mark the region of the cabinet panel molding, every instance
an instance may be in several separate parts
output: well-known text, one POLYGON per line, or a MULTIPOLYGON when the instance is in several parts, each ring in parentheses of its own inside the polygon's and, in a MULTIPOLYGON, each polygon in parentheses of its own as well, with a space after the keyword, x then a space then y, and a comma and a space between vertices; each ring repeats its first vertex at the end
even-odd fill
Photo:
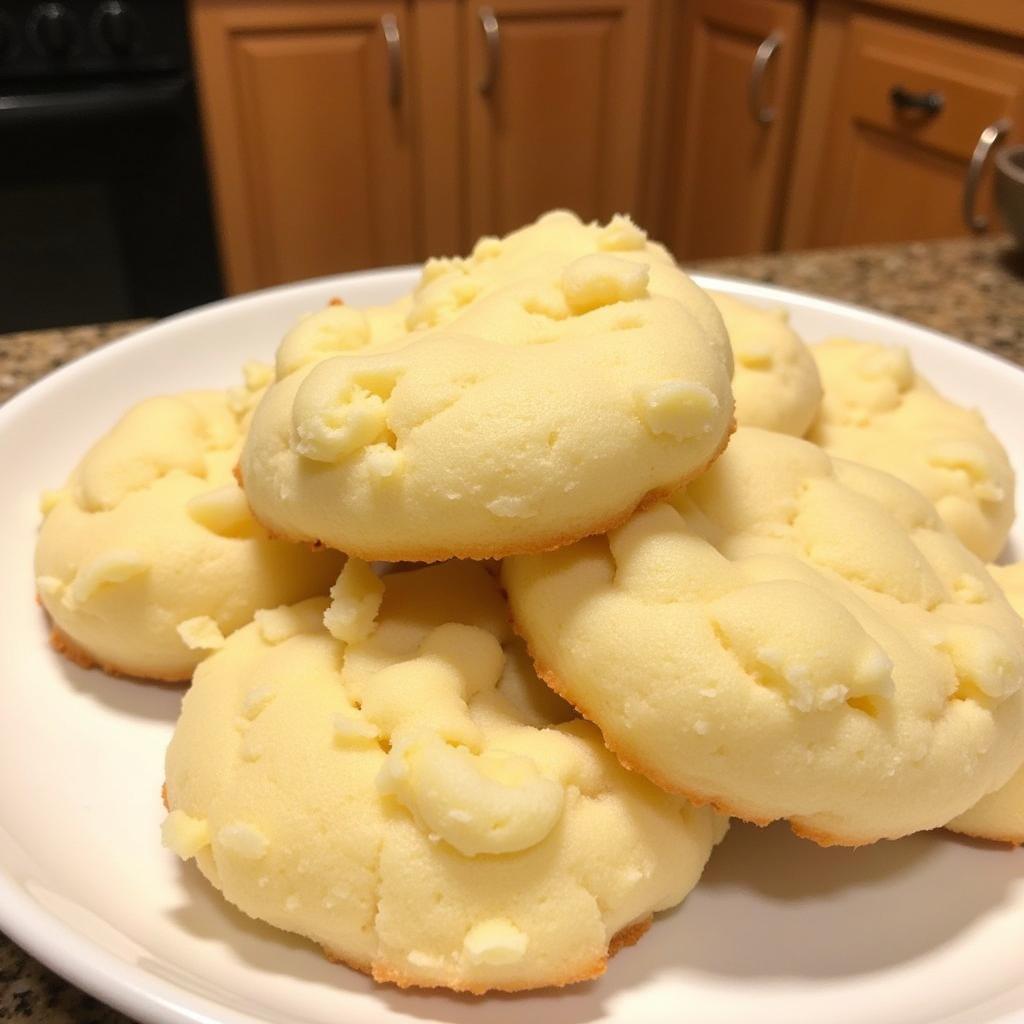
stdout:
POLYGON ((392 95, 392 69, 380 18, 392 16, 402 38, 409 38, 410 20, 404 5, 386 0, 342 0, 332 3, 265 3, 197 0, 192 10, 201 102, 208 143, 225 274, 230 292, 236 292, 315 275, 412 260, 415 255, 413 128, 407 76, 408 54, 402 53, 402 90, 397 98, 392 95))
POLYGON ((507 232, 555 206, 572 206, 583 218, 605 218, 616 212, 636 212, 640 204, 645 137, 644 125, 650 90, 654 0, 496 0, 491 5, 473 0, 464 6, 463 36, 466 53, 463 91, 467 113, 468 221, 467 244, 478 235, 507 232), (496 58, 487 41, 481 17, 487 7, 494 12, 498 37, 496 58), (488 90, 483 88, 494 60, 494 83, 488 90))
POLYGON ((763 251, 776 245, 781 197, 787 169, 804 53, 805 17, 802 4, 785 0, 698 0, 677 6, 669 64, 666 160, 668 171, 660 185, 663 193, 661 222, 668 243, 680 259, 705 258, 763 251), (758 87, 755 66, 759 63, 763 70, 758 87))

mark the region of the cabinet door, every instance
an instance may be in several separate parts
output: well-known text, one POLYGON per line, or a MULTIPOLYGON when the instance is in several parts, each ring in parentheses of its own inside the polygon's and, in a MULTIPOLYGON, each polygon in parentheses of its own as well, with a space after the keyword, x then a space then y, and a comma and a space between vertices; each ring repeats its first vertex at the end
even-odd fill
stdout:
POLYGON ((553 207, 570 207, 586 219, 636 210, 639 200, 644 143, 645 106, 649 93, 653 0, 494 0, 491 5, 472 0, 465 6, 464 41, 468 54, 463 92, 468 106, 468 242, 476 235, 508 232, 553 207))
MULTIPOLYGON (((810 83, 832 99, 817 125, 807 120, 807 142, 802 141, 792 212, 786 234, 787 246, 840 245, 947 237, 971 232, 964 215, 964 190, 972 155, 985 128, 1003 121, 1010 130, 998 145, 1013 137, 1012 121, 1019 132, 1024 116, 1024 59, 997 50, 870 17, 852 16, 837 39, 822 45, 827 53, 813 55, 810 83)), ((975 213, 984 219, 992 220, 992 167, 986 166, 980 178, 975 213)))
POLYGON ((676 6, 668 53, 668 107, 660 129, 667 133, 667 174, 660 183, 665 240, 680 259, 717 257, 763 251, 775 247, 780 219, 780 205, 804 46, 804 11, 797 0, 694 0, 676 6))
POLYGON ((377 265, 408 262, 416 255, 413 225, 413 163, 405 55, 400 51, 407 36, 406 9, 396 0, 341 0, 325 3, 296 2, 258 3, 241 0, 195 0, 193 30, 203 114, 208 142, 225 275, 230 290, 236 292, 302 278, 377 265))

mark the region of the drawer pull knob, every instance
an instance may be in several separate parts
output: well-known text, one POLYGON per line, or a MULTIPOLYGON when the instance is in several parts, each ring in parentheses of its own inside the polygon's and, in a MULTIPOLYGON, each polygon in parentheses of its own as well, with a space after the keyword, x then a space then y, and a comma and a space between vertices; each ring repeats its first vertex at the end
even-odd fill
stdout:
POLYGON ((894 107, 899 111, 904 112, 917 111, 929 116, 935 116, 943 110, 945 103, 945 99, 942 93, 934 90, 916 92, 908 89, 901 85, 895 85, 890 91, 890 99, 894 107))
POLYGON ((767 125, 773 122, 776 112, 774 108, 762 106, 761 95, 765 74, 772 58, 782 46, 784 39, 782 32, 775 31, 765 38, 758 47, 751 68, 748 86, 748 98, 750 113, 757 124, 767 125))
POLYGON ((487 95, 492 92, 497 82, 500 68, 500 31, 497 17, 492 7, 486 6, 479 9, 478 15, 484 35, 487 48, 487 63, 483 78, 479 84, 480 94, 487 95))
POLYGON ((1006 118, 1002 118, 985 127, 980 134, 969 163, 965 179, 962 203, 963 218, 968 229, 974 232, 984 232, 988 226, 988 218, 976 212, 976 198, 980 181, 991 150, 1012 128, 1012 121, 1006 118))

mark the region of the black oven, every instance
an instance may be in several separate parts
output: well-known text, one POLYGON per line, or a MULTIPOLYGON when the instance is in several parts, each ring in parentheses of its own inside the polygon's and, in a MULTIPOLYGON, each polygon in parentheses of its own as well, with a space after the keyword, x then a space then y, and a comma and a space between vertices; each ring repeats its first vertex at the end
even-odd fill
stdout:
POLYGON ((0 0, 0 332, 164 315, 213 299, 222 294, 191 64, 184 0, 69 0, 63 3, 19 3, 0 0))

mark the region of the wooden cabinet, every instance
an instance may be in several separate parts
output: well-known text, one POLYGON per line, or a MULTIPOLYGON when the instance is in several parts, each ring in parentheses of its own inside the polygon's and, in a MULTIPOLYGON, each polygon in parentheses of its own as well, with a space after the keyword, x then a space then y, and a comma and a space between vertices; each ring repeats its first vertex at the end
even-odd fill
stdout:
POLYGON ((637 209, 641 186, 645 118, 650 92, 654 0, 471 0, 463 6, 463 35, 466 45, 464 92, 468 134, 468 241, 484 233, 505 233, 553 207, 571 207, 586 219, 637 209))
POLYGON ((233 292, 330 272, 413 260, 417 254, 413 200, 413 147, 408 86, 408 57, 400 45, 408 36, 408 12, 398 0, 340 0, 328 3, 265 3, 207 0, 194 5, 194 37, 226 279, 233 292))
MULTIPOLYGON (((683 260, 793 248, 939 237, 966 233, 963 186, 986 129, 1002 144, 1024 135, 1024 21, 1007 8, 1011 0, 911 0, 215 0, 191 0, 197 72, 226 281, 234 292, 296 279, 465 251, 479 235, 506 233, 553 207, 570 207, 587 219, 630 212, 683 260)), ((991 153, 979 181, 974 215, 993 222, 991 153)))
POLYGON ((556 206, 571 207, 587 218, 637 209, 644 163, 645 119, 652 74, 650 55, 655 0, 496 0, 493 8, 461 0, 193 0, 193 35, 226 281, 233 292, 345 270, 411 261, 468 247, 478 235, 505 232, 556 206))
POLYGON ((681 260, 765 251, 776 246, 780 205, 804 52, 804 6, 797 0, 693 0, 673 6, 663 61, 668 71, 662 81, 668 97, 661 127, 667 141, 661 147, 666 172, 656 186, 662 197, 659 219, 666 242, 681 260))
MULTIPOLYGON (((785 241, 788 248, 950 237, 970 232, 964 208, 965 187, 975 149, 987 128, 1003 145, 1024 129, 1024 57, 882 18, 825 9, 811 64, 807 91, 819 97, 805 109, 785 241)), ((992 220, 991 156, 979 169, 975 213, 981 223, 992 220)))

